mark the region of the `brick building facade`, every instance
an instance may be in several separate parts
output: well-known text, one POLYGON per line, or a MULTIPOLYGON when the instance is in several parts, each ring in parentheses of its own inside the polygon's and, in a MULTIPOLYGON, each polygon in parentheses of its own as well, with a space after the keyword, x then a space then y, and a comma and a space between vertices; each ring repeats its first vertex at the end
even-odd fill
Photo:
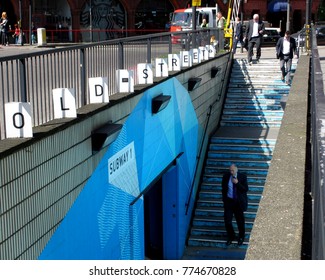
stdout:
MULTIPOLYGON (((12 23, 18 20, 21 12, 23 27, 29 27, 31 20, 38 27, 44 27, 48 29, 68 28, 71 30, 88 30, 91 23, 94 29, 103 30, 131 30, 139 28, 153 30, 163 30, 169 20, 169 15, 174 9, 188 7, 192 1, 184 0, 135 0, 131 1, 127 0, 59 0, 55 1, 35 0, 0 0, 0 11, 6 10, 12 23), (90 17, 90 7, 92 7, 92 14, 90 17), (30 14, 33 15, 30 21, 30 14)), ((274 12, 268 9, 270 3, 276 1, 286 3, 286 0, 242 0, 242 7, 244 19, 250 19, 254 13, 258 13, 262 19, 269 22, 276 27, 281 26, 283 31, 286 25, 287 11, 278 11, 274 12)), ((293 31, 299 31, 305 23, 306 17, 306 0, 291 0, 290 25, 293 31)), ((201 6, 214 6, 217 4, 220 10, 226 15, 228 8, 228 0, 201 0, 201 6)), ((316 17, 318 8, 320 4, 321 0, 313 0, 311 7, 311 21, 317 21, 316 17)), ((106 34, 102 39, 106 36, 112 36, 112 34, 106 34)))

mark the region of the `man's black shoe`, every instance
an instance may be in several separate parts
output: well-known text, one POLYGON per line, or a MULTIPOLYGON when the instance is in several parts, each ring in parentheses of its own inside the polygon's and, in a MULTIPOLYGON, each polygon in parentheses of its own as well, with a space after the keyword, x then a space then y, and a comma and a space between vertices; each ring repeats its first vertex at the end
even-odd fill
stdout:
POLYGON ((235 239, 233 238, 228 238, 226 244, 227 246, 231 245, 233 240, 235 239))
POLYGON ((244 238, 239 238, 238 241, 238 246, 241 246, 243 244, 244 240, 244 238))

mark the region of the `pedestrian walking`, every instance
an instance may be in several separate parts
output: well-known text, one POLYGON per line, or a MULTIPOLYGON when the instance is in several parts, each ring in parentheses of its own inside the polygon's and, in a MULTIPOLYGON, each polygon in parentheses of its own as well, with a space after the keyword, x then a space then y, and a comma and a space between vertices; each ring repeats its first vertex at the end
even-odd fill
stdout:
POLYGON ((229 172, 225 173, 222 179, 222 195, 224 206, 224 220, 227 233, 227 240, 226 245, 229 246, 236 238, 236 237, 232 222, 233 216, 235 216, 239 233, 238 236, 238 244, 239 246, 243 244, 245 236, 245 220, 244 213, 247 209, 248 202, 247 197, 248 188, 247 177, 244 173, 238 172, 238 167, 233 163, 229 168, 229 172))
POLYGON ((283 37, 282 37, 277 41, 276 48, 276 57, 280 60, 281 80, 286 82, 287 85, 290 85, 290 75, 293 57, 297 54, 297 50, 296 43, 295 39, 290 36, 290 31, 286 31, 283 37))
POLYGON ((2 12, 1 20, 0 21, 1 39, 1 44, 4 46, 8 46, 9 42, 8 37, 8 33, 9 29, 8 22, 7 14, 6 12, 2 12))
POLYGON ((247 58, 249 65, 252 65, 253 50, 255 46, 256 48, 256 60, 258 63, 261 56, 261 52, 262 38, 265 28, 265 26, 263 22, 259 19, 259 15, 254 13, 253 18, 253 19, 248 22, 246 29, 245 36, 244 40, 248 40, 248 51, 247 58))
POLYGON ((243 27, 239 17, 236 17, 235 22, 234 34, 233 45, 233 54, 237 53, 236 52, 238 42, 240 42, 242 47, 244 47, 243 38, 243 27))
POLYGON ((13 37, 16 45, 17 43, 18 45, 20 33, 20 29, 18 25, 19 24, 14 24, 14 32, 13 37))

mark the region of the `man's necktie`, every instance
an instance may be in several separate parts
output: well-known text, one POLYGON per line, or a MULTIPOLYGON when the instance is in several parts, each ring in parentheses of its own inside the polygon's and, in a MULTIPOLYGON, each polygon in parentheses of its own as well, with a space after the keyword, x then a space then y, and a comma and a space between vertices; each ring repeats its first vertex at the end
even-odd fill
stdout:
MULTIPOLYGON (((236 187, 234 183, 233 184, 233 199, 236 199, 237 195, 236 194, 236 187)), ((235 179, 236 179, 236 177, 232 177, 235 179)))

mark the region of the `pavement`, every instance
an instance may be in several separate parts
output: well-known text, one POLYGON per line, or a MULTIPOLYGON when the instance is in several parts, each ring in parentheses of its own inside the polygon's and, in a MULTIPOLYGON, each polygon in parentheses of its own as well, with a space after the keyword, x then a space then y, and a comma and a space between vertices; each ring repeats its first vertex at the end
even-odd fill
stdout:
POLYGON ((46 51, 50 49, 57 48, 61 48, 73 45, 76 45, 74 44, 51 44, 53 43, 42 46, 38 46, 37 44, 33 45, 28 44, 20 45, 12 45, 14 44, 7 46, 0 46, 0 58, 8 57, 10 56, 17 55, 28 54, 46 51))

